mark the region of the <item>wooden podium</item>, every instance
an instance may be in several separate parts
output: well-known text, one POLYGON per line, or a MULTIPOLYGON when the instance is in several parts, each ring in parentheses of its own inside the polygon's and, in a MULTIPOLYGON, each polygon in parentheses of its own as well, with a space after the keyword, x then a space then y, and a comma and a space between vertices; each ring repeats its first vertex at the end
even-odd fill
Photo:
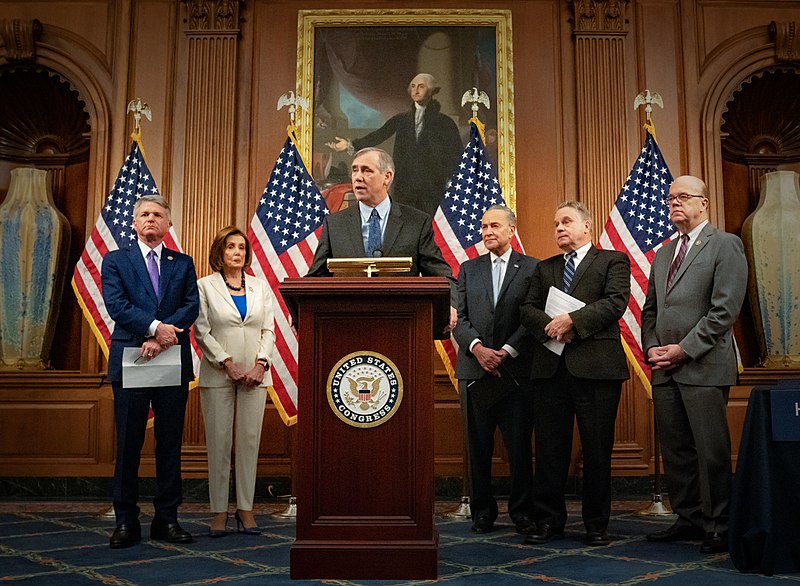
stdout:
POLYGON ((296 539, 291 548, 290 575, 292 579, 437 579, 438 537, 434 524, 434 455, 433 338, 441 338, 449 319, 450 296, 448 280, 438 277, 330 278, 287 279, 279 288, 295 318, 299 336, 299 368, 297 457, 297 512, 296 539), (378 409, 381 400, 388 402, 378 409))

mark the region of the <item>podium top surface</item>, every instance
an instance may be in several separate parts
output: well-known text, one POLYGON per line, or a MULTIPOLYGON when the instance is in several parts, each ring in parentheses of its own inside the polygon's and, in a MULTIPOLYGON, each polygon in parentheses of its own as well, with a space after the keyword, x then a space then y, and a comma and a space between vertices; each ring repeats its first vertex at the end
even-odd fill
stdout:
POLYGON ((443 277, 398 276, 386 277, 317 277, 287 278, 280 284, 279 289, 293 318, 298 319, 298 304, 303 300, 322 296, 327 299, 368 296, 372 299, 391 298, 429 298, 433 304, 434 320, 437 324, 442 324, 442 329, 449 323, 450 307, 450 282, 443 277))

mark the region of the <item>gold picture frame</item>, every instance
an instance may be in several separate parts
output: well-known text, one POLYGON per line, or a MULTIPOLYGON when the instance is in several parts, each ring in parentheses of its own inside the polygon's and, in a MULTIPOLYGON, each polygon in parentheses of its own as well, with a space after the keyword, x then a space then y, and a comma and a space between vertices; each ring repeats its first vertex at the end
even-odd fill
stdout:
MULTIPOLYGON (((494 32, 494 67, 484 66, 487 76, 476 75, 465 84, 470 74, 462 72, 472 64, 463 65, 465 55, 450 56, 450 62, 455 62, 453 74, 445 76, 452 87, 448 87, 451 116, 456 118, 464 145, 469 131, 470 105, 460 106, 461 95, 476 85, 479 79, 494 79, 494 87, 478 87, 479 91, 486 91, 492 101, 488 110, 481 106, 478 117, 486 124, 486 143, 491 155, 496 156, 498 177, 507 206, 516 209, 512 31, 510 10, 378 9, 374 10, 298 10, 297 86, 296 93, 308 102, 308 108, 297 108, 296 123, 300 151, 313 174, 319 170, 318 158, 326 157, 323 136, 331 137, 335 132, 326 127, 322 116, 323 108, 315 109, 319 102, 317 92, 322 81, 315 78, 316 41, 329 29, 349 28, 353 31, 336 31, 341 35, 347 33, 370 35, 375 47, 380 49, 382 38, 441 32, 458 36, 474 34, 486 39, 494 32), (461 111, 453 115, 454 108, 461 111)), ((337 170, 340 176, 349 169, 340 158, 337 170)), ((423 70, 418 59, 414 66, 423 70)), ((332 211, 342 203, 340 198, 332 211)), ((397 85, 399 75, 392 81, 397 85)), ((403 83, 410 81, 403 76, 403 83)))

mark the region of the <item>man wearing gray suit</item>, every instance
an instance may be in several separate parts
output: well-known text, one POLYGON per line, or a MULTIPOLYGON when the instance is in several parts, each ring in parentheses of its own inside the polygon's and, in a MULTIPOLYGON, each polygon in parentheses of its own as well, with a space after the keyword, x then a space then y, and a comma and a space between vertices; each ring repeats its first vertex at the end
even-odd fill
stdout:
POLYGON ((493 530, 498 511, 491 485, 495 430, 499 427, 508 453, 511 476, 511 489, 508 501, 508 512, 518 533, 526 533, 533 529, 533 473, 532 464, 533 392, 530 377, 532 339, 520 322, 519 306, 525 299, 537 260, 511 249, 511 242, 516 232, 516 217, 505 205, 493 205, 484 213, 481 223, 481 236, 488 253, 467 261, 461 265, 458 280, 458 322, 453 334, 459 346, 455 375, 458 379, 470 463, 472 532, 487 533, 493 530))
POLYGON ((738 237, 716 229, 708 221, 708 187, 697 177, 683 176, 673 180, 668 197, 670 216, 681 236, 662 247, 653 259, 646 298, 642 311, 642 346, 652 370, 651 380, 655 412, 662 449, 670 502, 678 517, 674 525, 666 530, 646 535, 649 541, 662 542, 702 539, 701 553, 726 552, 731 472, 731 451, 726 410, 730 384, 736 384, 738 371, 732 329, 745 297, 748 269, 742 243, 738 237))
POLYGON ((451 312, 449 329, 455 328, 457 297, 456 288, 450 267, 445 261, 434 239, 431 216, 414 208, 395 202, 389 196, 389 189, 394 177, 394 164, 390 155, 380 148, 363 148, 355 154, 352 165, 352 185, 358 204, 325 217, 317 249, 307 276, 331 276, 326 264, 329 258, 396 257, 412 257, 411 275, 442 276, 451 280, 451 312))

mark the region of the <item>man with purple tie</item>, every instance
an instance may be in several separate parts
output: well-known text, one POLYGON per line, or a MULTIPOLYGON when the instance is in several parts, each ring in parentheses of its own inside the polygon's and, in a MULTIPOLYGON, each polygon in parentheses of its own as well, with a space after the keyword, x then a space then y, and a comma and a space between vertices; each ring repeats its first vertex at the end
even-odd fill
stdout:
POLYGON ((695 176, 680 176, 673 181, 666 199, 671 219, 681 236, 661 247, 653 259, 646 298, 641 315, 641 338, 648 362, 652 367, 651 379, 655 416, 658 426, 670 503, 678 518, 669 529, 647 534, 648 541, 666 543, 678 541, 702 540, 700 551, 706 555, 728 551, 728 524, 731 478, 731 449, 727 418, 727 405, 730 386, 736 384, 739 375, 732 330, 746 295, 748 268, 742 242, 737 236, 719 230, 709 223, 709 193, 705 182, 695 176))
POLYGON ((195 268, 191 257, 165 247, 163 241, 171 225, 168 202, 160 195, 146 195, 137 200, 133 212, 133 226, 138 239, 129 247, 110 252, 104 257, 102 267, 102 285, 103 299, 109 314, 115 323, 108 359, 108 375, 114 394, 117 446, 116 464, 113 485, 113 501, 117 526, 110 539, 111 549, 130 547, 141 540, 138 500, 138 470, 150 407, 154 414, 156 474, 155 514, 151 525, 150 538, 175 543, 190 543, 193 537, 178 525, 177 509, 182 501, 181 476, 181 439, 189 382, 194 378, 189 328, 198 316, 199 300, 195 268), (142 359, 149 360, 176 344, 181 346, 181 382, 175 386, 125 388, 121 369, 123 350, 129 347, 139 348, 142 359))

